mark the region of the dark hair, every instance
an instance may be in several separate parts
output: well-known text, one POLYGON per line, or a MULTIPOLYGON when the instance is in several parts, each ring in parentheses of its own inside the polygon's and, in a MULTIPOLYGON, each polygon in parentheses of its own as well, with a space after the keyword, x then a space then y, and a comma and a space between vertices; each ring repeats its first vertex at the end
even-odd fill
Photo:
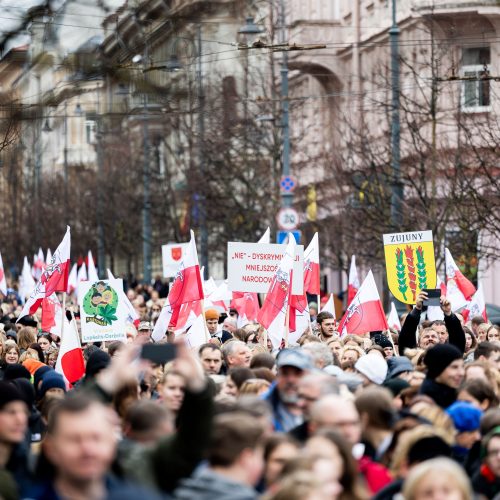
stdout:
POLYGON ((229 370, 228 374, 239 390, 241 386, 246 380, 251 379, 255 377, 254 373, 251 369, 244 367, 236 367, 229 370))
POLYGON ((290 435, 285 433, 274 433, 267 437, 264 443, 264 453, 263 457, 266 463, 273 451, 281 445, 285 443, 290 444, 298 448, 300 447, 300 443, 294 438, 290 435))
POLYGON ((125 346, 125 344, 123 342, 119 341, 112 341, 108 346, 108 353, 110 357, 113 357, 119 350, 125 346))
POLYGON ((251 358, 250 364, 250 368, 254 369, 257 368, 265 368, 272 369, 275 365, 275 358, 271 354, 267 353, 258 353, 251 358))
POLYGON ((483 317, 478 315, 479 316, 474 316, 471 320, 471 324, 477 326, 485 322, 483 317))
POLYGON ((222 414, 215 417, 212 429, 212 433, 208 453, 208 458, 210 465, 215 466, 228 467, 235 463, 241 453, 246 449, 255 449, 258 445, 264 434, 264 424, 257 419, 243 412, 232 412, 230 413, 222 414))
POLYGON ((354 402, 359 414, 366 414, 368 419, 368 425, 374 428, 384 430, 391 430, 394 423, 395 413, 392 394, 387 389, 376 386, 369 386, 359 393, 354 402))
POLYGON ((163 405, 158 405, 155 401, 147 400, 140 400, 129 406, 124 418, 124 424, 128 424, 131 431, 135 433, 145 433, 157 427, 163 421, 171 417, 171 415, 167 408, 163 405))
POLYGON ((464 383, 460 390, 466 391, 470 395, 481 403, 488 399, 489 403, 488 408, 498 407, 499 402, 498 398, 490 384, 488 384, 485 380, 481 379, 471 379, 464 383))
POLYGON ((275 382, 275 376, 273 372, 268 368, 262 367, 253 369, 252 370, 256 378, 265 380, 271 383, 275 382))
POLYGON ((474 352, 474 360, 478 360, 481 355, 487 358, 494 352, 500 352, 500 346, 494 343, 487 341, 479 343, 474 352))
POLYGON ((58 422, 62 414, 79 414, 84 412, 94 405, 104 406, 101 402, 80 391, 76 393, 69 392, 64 399, 60 400, 60 403, 50 410, 47 428, 47 434, 54 434, 57 429, 58 422))
POLYGON ((480 432, 483 437, 496 427, 500 425, 500 408, 496 408, 491 408, 486 411, 483 415, 480 422, 480 432))
POLYGON ((334 319, 334 316, 330 312, 324 311, 318 314, 316 319, 317 323, 317 324, 321 325, 321 323, 327 319, 334 319))
POLYGON ((211 349, 209 350, 217 351, 221 352, 221 356, 222 355, 222 351, 219 346, 216 345, 212 343, 207 343, 203 344, 199 347, 198 352, 199 356, 201 356, 203 351, 206 349, 211 349))
POLYGON ((29 345, 28 348, 35 350, 37 352, 39 360, 40 361, 43 363, 46 363, 46 360, 43 350, 39 344, 35 342, 29 345))

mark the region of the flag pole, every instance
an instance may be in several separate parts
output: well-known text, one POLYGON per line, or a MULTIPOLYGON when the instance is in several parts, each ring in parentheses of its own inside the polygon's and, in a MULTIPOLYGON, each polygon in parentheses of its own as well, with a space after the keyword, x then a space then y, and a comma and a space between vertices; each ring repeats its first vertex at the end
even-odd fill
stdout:
POLYGON ((64 327, 66 315, 66 299, 67 293, 65 292, 63 292, 62 305, 62 313, 63 315, 61 329, 61 342, 63 337, 64 331, 64 327))
POLYGON ((290 307, 289 302, 288 300, 287 306, 285 320, 285 348, 289 347, 288 346, 289 338, 289 323, 290 307))
POLYGON ((205 310, 204 303, 204 299, 201 299, 201 306, 203 319, 204 329, 205 333, 206 341, 209 342, 211 338, 206 322, 205 310))

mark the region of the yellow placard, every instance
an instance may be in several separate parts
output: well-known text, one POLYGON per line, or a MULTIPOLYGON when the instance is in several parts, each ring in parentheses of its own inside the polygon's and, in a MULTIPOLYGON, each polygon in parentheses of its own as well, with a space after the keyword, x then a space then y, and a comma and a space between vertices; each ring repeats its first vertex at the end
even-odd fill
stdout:
POLYGON ((434 289, 437 281, 432 231, 415 232, 384 234, 383 237, 388 285, 391 292, 396 299, 403 303, 414 304, 421 289, 434 289))

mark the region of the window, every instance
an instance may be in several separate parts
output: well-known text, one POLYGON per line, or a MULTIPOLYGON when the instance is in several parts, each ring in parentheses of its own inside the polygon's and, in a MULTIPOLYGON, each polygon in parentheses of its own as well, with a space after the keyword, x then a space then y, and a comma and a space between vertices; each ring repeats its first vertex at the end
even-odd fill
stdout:
POLYGON ((89 144, 95 144, 96 140, 96 121, 94 120, 86 120, 85 123, 86 143, 89 144))
POLYGON ((474 112, 487 111, 490 109, 490 81, 484 78, 490 76, 490 51, 489 47, 482 47, 480 48, 472 48, 464 49, 462 59, 461 76, 468 79, 462 82, 462 93, 461 97, 462 107, 464 111, 474 112))

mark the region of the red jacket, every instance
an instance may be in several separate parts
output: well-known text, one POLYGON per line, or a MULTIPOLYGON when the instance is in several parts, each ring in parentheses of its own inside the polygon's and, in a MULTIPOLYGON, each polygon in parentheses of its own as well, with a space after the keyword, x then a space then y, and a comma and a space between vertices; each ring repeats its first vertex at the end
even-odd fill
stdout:
POLYGON ((364 476, 367 486, 372 494, 376 493, 387 485, 392 482, 392 478, 388 470, 382 465, 372 461, 368 456, 364 456, 358 460, 358 466, 360 473, 364 476))

